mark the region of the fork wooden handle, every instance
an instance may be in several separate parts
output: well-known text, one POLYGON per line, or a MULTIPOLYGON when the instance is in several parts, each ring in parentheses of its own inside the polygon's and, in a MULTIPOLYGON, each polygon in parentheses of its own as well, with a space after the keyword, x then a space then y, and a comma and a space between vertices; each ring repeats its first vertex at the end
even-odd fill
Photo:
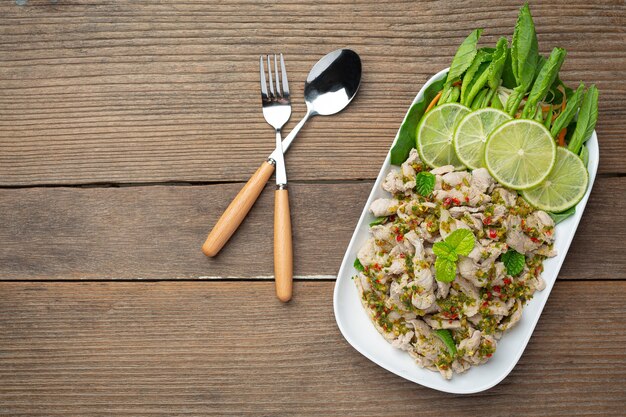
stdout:
POLYGON ((212 257, 216 255, 230 238, 241 223, 257 199, 274 170, 274 165, 265 161, 252 176, 229 205, 211 231, 203 245, 202 250, 205 255, 212 257))
POLYGON ((293 266, 292 241, 292 232, 291 227, 290 212, 287 189, 276 189, 275 194, 274 231, 274 266, 276 293, 280 301, 285 302, 289 301, 292 296, 293 266))

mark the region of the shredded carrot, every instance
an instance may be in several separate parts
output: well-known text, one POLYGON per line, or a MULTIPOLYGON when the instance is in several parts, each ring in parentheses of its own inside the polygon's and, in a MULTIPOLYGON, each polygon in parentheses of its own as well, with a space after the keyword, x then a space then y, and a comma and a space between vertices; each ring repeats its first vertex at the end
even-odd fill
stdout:
POLYGON ((558 136, 558 140, 559 146, 565 147, 565 137, 567 130, 568 129, 564 128, 559 132, 558 136))
POLYGON ((429 111, 436 105, 440 98, 442 94, 443 90, 442 90, 435 96, 426 109, 425 112, 426 113, 429 111))

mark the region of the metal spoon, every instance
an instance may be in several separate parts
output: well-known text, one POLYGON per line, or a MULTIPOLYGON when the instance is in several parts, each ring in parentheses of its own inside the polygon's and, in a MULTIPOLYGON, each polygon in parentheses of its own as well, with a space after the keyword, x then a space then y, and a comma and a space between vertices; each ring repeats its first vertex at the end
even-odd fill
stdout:
MULTIPOLYGON (((360 84, 362 67, 359 55, 354 51, 347 49, 339 49, 328 54, 321 58, 312 68, 305 83, 304 95, 307 108, 307 113, 282 142, 283 153, 287 151, 298 133, 310 117, 317 115, 332 115, 342 110, 349 104, 356 94, 360 84)), ((202 247, 203 253, 210 257, 216 256, 241 223, 260 194, 275 169, 275 160, 279 152, 278 147, 253 175, 226 209, 211 231, 202 247)))

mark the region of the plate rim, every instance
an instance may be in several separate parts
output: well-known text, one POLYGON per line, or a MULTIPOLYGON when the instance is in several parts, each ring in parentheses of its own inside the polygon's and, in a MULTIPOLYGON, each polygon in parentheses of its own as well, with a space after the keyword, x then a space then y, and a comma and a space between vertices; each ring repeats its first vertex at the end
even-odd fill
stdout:
MULTIPOLYGON (((399 373, 387 366, 375 356, 363 350, 350 336, 341 319, 339 310, 340 284, 345 279, 347 269, 351 267, 350 260, 350 255, 355 244, 360 230, 363 226, 365 218, 368 214, 368 209, 376 192, 390 167, 390 151, 398 140, 400 129, 399 128, 383 163, 358 220, 342 261, 335 283, 333 293, 333 309, 335 320, 344 339, 356 350, 364 356, 384 369, 412 382, 439 391, 457 394, 473 394, 487 390, 498 384, 507 377, 517 364, 525 351, 529 341, 533 334, 553 287, 577 230, 595 181, 599 160, 599 146, 595 129, 587 144, 595 147, 598 151, 593 153, 595 158, 589 160, 588 168, 590 181, 586 193, 576 207, 575 223, 570 226, 574 229, 571 237, 565 246, 563 255, 559 257, 555 272, 556 276, 551 282, 547 282, 545 290, 546 296, 541 302, 538 313, 528 332, 523 338, 523 348, 518 352, 505 371, 500 373, 493 381, 467 389, 460 389, 454 386, 454 380, 442 380, 450 383, 447 387, 435 386, 427 381, 419 380, 411 375, 399 373)), ((450 68, 445 68, 429 78, 416 95, 406 113, 402 123, 406 121, 410 108, 423 97, 424 91, 433 83, 443 78, 450 68)), ((427 372, 434 372, 419 367, 415 364, 418 369, 427 372)))

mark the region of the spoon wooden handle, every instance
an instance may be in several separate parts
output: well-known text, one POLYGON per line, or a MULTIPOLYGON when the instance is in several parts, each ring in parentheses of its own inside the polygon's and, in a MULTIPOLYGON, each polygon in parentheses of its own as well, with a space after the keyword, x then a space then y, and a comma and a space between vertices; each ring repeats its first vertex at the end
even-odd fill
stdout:
POLYGON ((241 223, 257 199, 275 169, 273 165, 265 161, 252 176, 229 205, 211 231, 208 236, 202 247, 203 253, 207 256, 212 257, 216 255, 230 238, 241 223))
POLYGON ((292 241, 292 235, 288 194, 287 189, 276 189, 275 194, 274 231, 274 265, 276 294, 280 301, 285 302, 289 301, 292 296, 293 266, 292 241))

